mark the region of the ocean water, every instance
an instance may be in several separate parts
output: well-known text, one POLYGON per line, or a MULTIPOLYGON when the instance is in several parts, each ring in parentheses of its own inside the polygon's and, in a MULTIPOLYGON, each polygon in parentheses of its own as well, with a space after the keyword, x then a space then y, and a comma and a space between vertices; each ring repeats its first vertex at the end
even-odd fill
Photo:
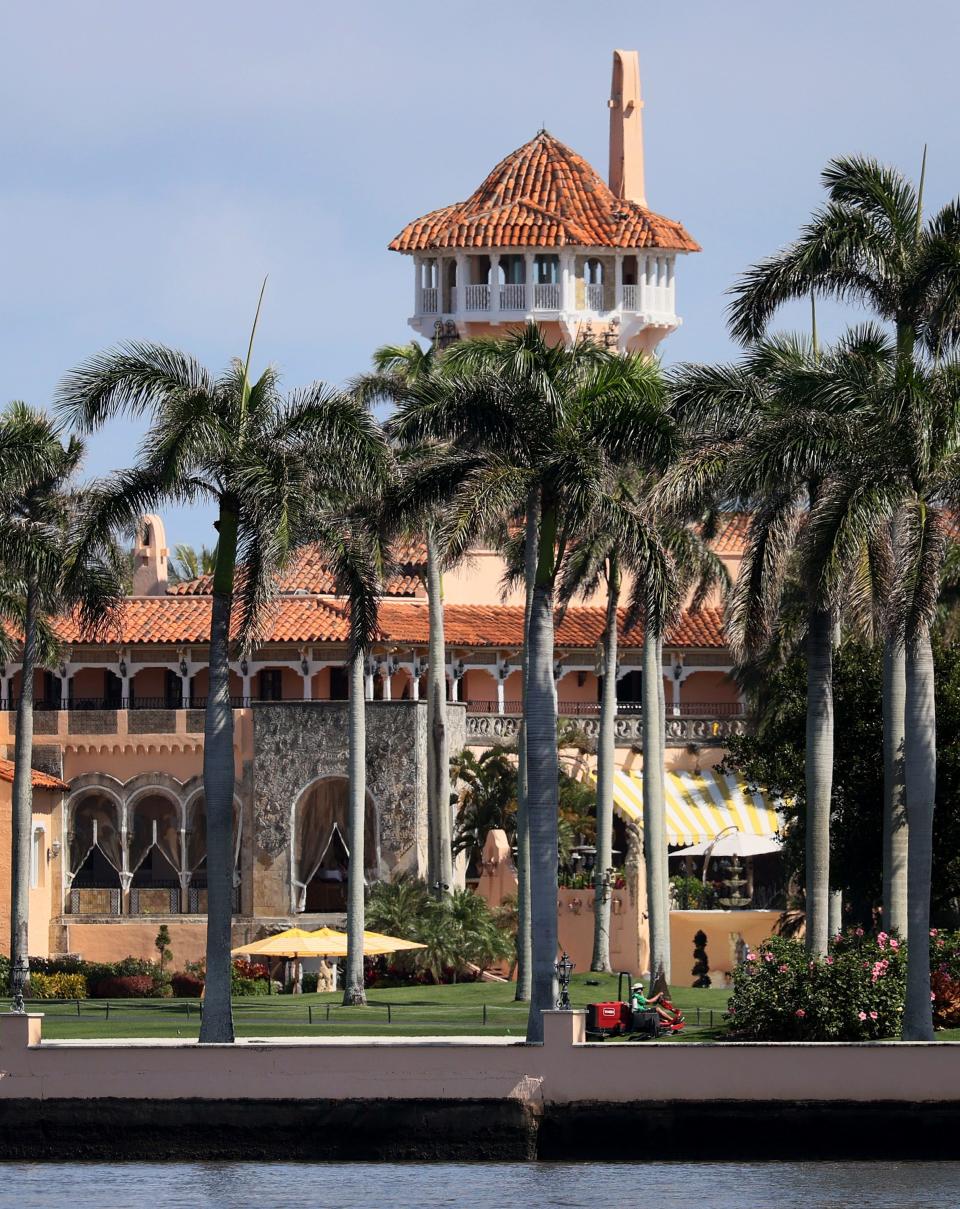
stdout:
POLYGON ((66 1205, 74 1209, 223 1207, 227 1209, 269 1209, 288 1206, 340 1209, 431 1209, 455 1205, 461 1209, 560 1209, 668 1209, 692 1206, 703 1209, 935 1209, 960 1206, 960 1162, 884 1162, 588 1163, 404 1163, 260 1163, 0 1163, 0 1208, 35 1209, 66 1205))

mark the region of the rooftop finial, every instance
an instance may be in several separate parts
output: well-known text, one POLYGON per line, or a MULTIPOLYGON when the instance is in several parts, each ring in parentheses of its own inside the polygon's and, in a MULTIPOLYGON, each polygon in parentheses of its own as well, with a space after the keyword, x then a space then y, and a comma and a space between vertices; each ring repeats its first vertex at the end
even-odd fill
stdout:
POLYGON ((609 185, 615 196, 636 202, 646 207, 641 93, 638 55, 636 51, 614 50, 611 95, 608 105, 610 110, 610 140, 609 185))

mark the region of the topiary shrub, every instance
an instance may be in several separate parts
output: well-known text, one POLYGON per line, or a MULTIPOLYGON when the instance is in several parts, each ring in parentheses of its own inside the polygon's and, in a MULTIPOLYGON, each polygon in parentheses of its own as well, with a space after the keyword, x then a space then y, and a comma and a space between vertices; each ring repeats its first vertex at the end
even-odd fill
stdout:
POLYGON ((28 998, 43 1000, 73 1000, 86 999, 88 995, 87 981, 83 974, 75 973, 61 973, 45 974, 31 970, 27 991, 28 998))
POLYGON ((178 998, 199 998, 203 989, 203 980, 196 975, 188 972, 172 974, 171 985, 173 995, 178 998))
POLYGON ((90 993, 92 998, 151 998, 155 995, 156 981, 152 975, 140 974, 130 974, 128 975, 115 975, 102 978, 90 987, 90 993))

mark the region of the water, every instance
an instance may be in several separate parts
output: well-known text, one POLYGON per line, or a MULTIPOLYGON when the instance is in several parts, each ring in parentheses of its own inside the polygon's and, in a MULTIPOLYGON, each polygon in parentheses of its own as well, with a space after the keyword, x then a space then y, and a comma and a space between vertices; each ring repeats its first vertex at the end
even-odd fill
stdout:
POLYGON ((960 1205, 960 1163, 895 1162, 730 1163, 599 1163, 355 1164, 314 1163, 0 1164, 0 1209, 43 1209, 62 1204, 75 1209, 182 1209, 198 1207, 233 1209, 270 1209, 284 1206, 341 1209, 432 1209, 454 1205, 459 1209, 537 1209, 555 1206, 565 1209, 667 1209, 694 1206, 701 1209, 935 1209, 960 1205))

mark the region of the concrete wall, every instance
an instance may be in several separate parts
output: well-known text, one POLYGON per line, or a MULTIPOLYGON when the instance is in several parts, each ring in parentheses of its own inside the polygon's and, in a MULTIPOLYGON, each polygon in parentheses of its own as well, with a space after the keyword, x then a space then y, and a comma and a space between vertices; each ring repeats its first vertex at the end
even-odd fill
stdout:
MULTIPOLYGON (((35 789, 33 796, 33 814, 31 832, 31 846, 35 829, 42 828, 44 833, 39 855, 37 884, 31 888, 29 898, 29 954, 46 955, 49 949, 51 920, 60 898, 62 878, 62 855, 54 855, 52 850, 55 843, 63 843, 62 828, 61 794, 35 789)), ((11 832, 12 784, 0 779, 0 953, 10 954, 10 919, 12 836, 11 832)))
POLYGON ((726 1101, 862 1101, 957 1101, 960 1084, 960 1043, 740 1043, 714 1044, 655 1042, 629 1046, 584 1042, 584 1012, 545 1012, 545 1042, 540 1047, 507 1040, 469 1039, 323 1040, 295 1039, 202 1047, 191 1041, 41 1041, 41 1015, 0 1015, 0 1099, 231 1099, 457 1100, 510 1098, 549 1104, 726 1101))

